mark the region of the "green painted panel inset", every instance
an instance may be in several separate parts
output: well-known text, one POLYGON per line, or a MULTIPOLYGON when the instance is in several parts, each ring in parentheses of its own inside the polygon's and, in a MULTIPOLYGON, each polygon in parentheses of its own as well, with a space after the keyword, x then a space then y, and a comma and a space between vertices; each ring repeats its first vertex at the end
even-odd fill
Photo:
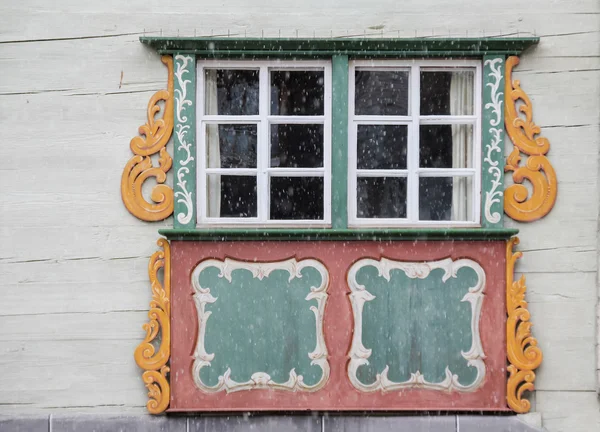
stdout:
MULTIPOLYGON (((274 383, 281 384, 287 382, 294 373, 302 377, 303 384, 308 387, 323 384, 327 377, 323 368, 308 355, 325 348, 319 340, 317 316, 322 313, 326 296, 325 291, 328 278, 322 266, 278 265, 286 262, 262 264, 256 263, 246 263, 230 260, 223 262, 213 260, 217 265, 209 265, 194 273, 200 287, 209 289, 214 302, 208 301, 204 303, 205 328, 203 343, 205 352, 214 356, 209 365, 200 367, 196 381, 207 387, 217 387, 220 391, 219 381, 229 369, 231 379, 237 383, 248 383, 256 373, 266 373, 274 383), (316 288, 318 295, 310 287, 324 287, 322 291, 316 288)), ((196 304, 201 299, 200 289, 196 289, 196 304)), ((203 360, 197 356, 197 362, 203 360)), ((233 391, 240 389, 234 386, 233 391)), ((198 343, 202 343, 200 335, 198 343)))
POLYGON ((505 66, 504 56, 485 56, 483 67, 483 85, 482 92, 483 96, 482 129, 482 175, 481 216, 482 226, 488 228, 503 228, 504 202, 504 103, 504 72, 505 66))
POLYGON ((196 227, 196 153, 195 130, 196 67, 195 56, 176 54, 174 58, 174 128, 173 132, 174 140, 174 227, 191 229, 196 227))
POLYGON ((348 74, 349 69, 348 56, 340 55, 332 56, 332 175, 332 227, 335 229, 342 229, 347 228, 347 182, 348 160, 348 91, 349 81, 348 74))
POLYGON ((483 280, 481 267, 469 260, 450 261, 446 260, 435 263, 396 263, 400 266, 369 260, 356 270, 353 294, 354 310, 357 314, 357 298, 365 299, 362 311, 362 345, 371 352, 367 363, 360 360, 360 350, 353 346, 352 351, 357 353, 358 357, 351 355, 358 366, 355 376, 363 387, 378 385, 382 390, 418 386, 415 376, 419 375, 434 388, 441 390, 459 389, 468 391, 482 382, 484 370, 479 334, 473 334, 472 318, 479 319, 478 310, 483 300, 483 280), (448 383, 448 372, 457 376, 456 383, 448 383), (388 384, 380 377, 386 369, 388 384), (362 285, 368 294, 360 291, 362 285), (384 276, 389 271, 389 280, 384 276))

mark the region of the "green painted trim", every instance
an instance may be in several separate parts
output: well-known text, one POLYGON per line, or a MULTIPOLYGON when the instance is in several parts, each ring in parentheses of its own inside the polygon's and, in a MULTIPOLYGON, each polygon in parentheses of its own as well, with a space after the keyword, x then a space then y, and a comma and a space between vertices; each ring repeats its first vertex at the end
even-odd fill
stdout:
POLYGON ((481 156, 482 160, 481 225, 486 228, 502 228, 504 224, 504 140, 504 80, 505 56, 485 56, 483 64, 482 96, 482 147, 481 156))
POLYGON ((349 74, 348 56, 335 54, 332 58, 332 143, 331 160, 332 168, 331 191, 331 200, 332 228, 337 229, 347 229, 348 214, 347 210, 348 158, 348 96, 349 74))
POLYGON ((252 229, 194 229, 190 230, 182 229, 162 229, 157 232, 171 240, 198 241, 249 241, 253 240, 264 241, 343 241, 347 240, 374 241, 401 240, 445 240, 478 241, 506 240, 518 233, 518 229, 446 228, 400 229, 363 229, 359 230, 349 229, 276 229, 260 228, 252 229))
POLYGON ((174 228, 184 228, 191 229, 196 226, 196 136, 195 120, 196 110, 196 60, 194 56, 177 54, 174 57, 174 96, 175 100, 174 113, 174 206, 174 228))
POLYGON ((195 54, 200 57, 217 58, 257 58, 280 57, 310 58, 329 57, 336 55, 346 55, 358 58, 381 57, 437 57, 441 56, 482 57, 486 55, 517 55, 529 47, 540 42, 538 37, 509 38, 361 38, 348 39, 336 38, 291 39, 287 38, 220 38, 198 37, 163 37, 145 36, 140 38, 141 42, 150 46, 162 54, 182 53, 195 54))

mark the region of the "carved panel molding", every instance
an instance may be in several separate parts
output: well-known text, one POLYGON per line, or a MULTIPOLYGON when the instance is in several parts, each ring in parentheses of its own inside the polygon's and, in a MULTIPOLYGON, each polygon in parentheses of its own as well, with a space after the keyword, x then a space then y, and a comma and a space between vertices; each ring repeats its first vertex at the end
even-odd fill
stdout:
POLYGON ((354 319, 354 332, 349 356, 348 375, 351 382, 355 388, 363 392, 390 391, 412 388, 449 391, 454 390, 465 392, 472 391, 478 388, 484 380, 486 369, 484 361, 485 356, 482 346, 479 329, 479 322, 486 281, 486 276, 482 267, 474 261, 469 259, 461 259, 454 261, 450 258, 438 261, 422 262, 403 262, 383 258, 379 261, 372 259, 362 259, 353 264, 348 273, 347 279, 351 292, 350 297, 354 319), (448 365, 445 370, 445 379, 440 382, 428 382, 420 371, 412 372, 409 380, 402 382, 394 382, 388 378, 389 364, 384 368, 372 384, 365 384, 357 377, 358 367, 368 364, 372 353, 372 349, 367 349, 363 344, 363 310, 365 303, 374 300, 375 296, 367 290, 365 286, 358 283, 356 279, 358 271, 367 266, 375 267, 378 271, 380 277, 384 278, 389 282, 391 278, 391 270, 397 269, 405 273, 408 278, 426 279, 434 269, 443 269, 442 283, 453 277, 456 278, 458 270, 463 267, 468 267, 474 270, 478 279, 476 285, 467 288, 467 292, 461 301, 471 303, 471 331, 472 335, 471 348, 466 352, 461 353, 469 366, 476 368, 477 375, 474 381, 468 385, 462 385, 459 381, 457 375, 453 374, 448 365))
MULTIPOLYGON (((329 273, 323 264, 313 259, 306 259, 298 261, 294 259, 272 262, 248 262, 227 258, 223 260, 209 259, 202 262, 192 271, 192 284, 194 291, 194 301, 196 305, 198 316, 198 338, 194 354, 193 375, 196 386, 204 392, 209 393, 219 392, 224 390, 229 393, 243 390, 260 389, 269 389, 312 392, 319 390, 325 385, 329 377, 329 368, 328 355, 323 332, 323 320, 329 282, 329 273), (291 369, 289 373, 289 379, 285 382, 275 382, 268 373, 256 370, 246 382, 237 382, 231 376, 233 371, 228 367, 224 374, 218 378, 218 383, 213 386, 206 385, 200 377, 201 368, 210 367, 216 353, 207 353, 205 345, 205 340, 207 328, 207 322, 212 313, 206 310, 206 305, 216 303, 217 298, 212 295, 210 287, 204 287, 200 285, 200 275, 206 268, 214 267, 220 271, 219 278, 223 278, 232 283, 232 272, 236 270, 245 270, 251 272, 253 278, 261 280, 268 277, 274 270, 283 270, 290 274, 289 281, 302 277, 301 271, 305 268, 313 268, 317 270, 321 278, 320 285, 310 287, 310 293, 306 296, 305 301, 316 300, 318 305, 308 307, 314 313, 315 321, 316 346, 314 351, 306 354, 313 365, 319 366, 322 371, 321 377, 315 385, 308 385, 303 381, 303 377, 291 369)), ((250 299, 247 301, 261 301, 261 299, 250 299)))

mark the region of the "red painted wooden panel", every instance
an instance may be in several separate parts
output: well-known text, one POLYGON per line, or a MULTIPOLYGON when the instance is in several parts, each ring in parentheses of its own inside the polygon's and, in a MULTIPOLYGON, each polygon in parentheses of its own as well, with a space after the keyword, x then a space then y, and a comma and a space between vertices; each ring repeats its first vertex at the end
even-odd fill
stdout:
POLYGON ((506 411, 505 275, 505 242, 413 241, 379 242, 352 241, 344 242, 201 242, 172 241, 172 308, 171 397, 170 412, 193 411, 267 411, 331 410, 348 411, 397 410, 506 411), (480 332, 486 359, 486 376, 483 385, 473 392, 466 393, 415 389, 401 391, 364 393, 354 388, 347 377, 347 367, 353 328, 353 318, 346 278, 348 269, 357 259, 370 258, 379 260, 383 256, 394 260, 411 261, 429 261, 447 258, 469 258, 479 263, 485 271, 487 279, 480 323, 480 332), (198 326, 191 282, 191 272, 198 263, 208 258, 223 259, 227 257, 243 260, 277 261, 294 257, 298 260, 312 258, 323 262, 331 274, 324 320, 324 330, 331 371, 329 381, 323 389, 313 393, 278 391, 265 389, 228 393, 205 394, 194 385, 191 373, 198 326))

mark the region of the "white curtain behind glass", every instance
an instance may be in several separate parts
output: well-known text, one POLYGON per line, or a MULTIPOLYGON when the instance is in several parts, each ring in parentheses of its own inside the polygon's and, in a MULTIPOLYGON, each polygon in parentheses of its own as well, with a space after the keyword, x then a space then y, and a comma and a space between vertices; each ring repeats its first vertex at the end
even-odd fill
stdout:
MULTIPOLYGON (((456 72, 452 74, 450 93, 450 115, 464 115, 473 114, 473 100, 474 74, 469 72, 456 72)), ((473 136, 471 128, 459 125, 452 125, 452 141, 453 145, 452 154, 452 168, 462 168, 469 167, 473 158, 473 136)), ((452 220, 464 221, 470 219, 470 210, 472 206, 472 194, 466 177, 455 177, 453 185, 452 206, 452 220)))
MULTIPOLYGON (((220 168, 220 156, 219 129, 218 125, 207 125, 206 134, 207 167, 216 168, 220 168)), ((220 217, 221 199, 220 175, 211 175, 207 177, 207 200, 208 202, 207 217, 220 217)), ((214 115, 218 114, 217 79, 217 70, 209 70, 206 71, 205 90, 205 112, 214 115)))

